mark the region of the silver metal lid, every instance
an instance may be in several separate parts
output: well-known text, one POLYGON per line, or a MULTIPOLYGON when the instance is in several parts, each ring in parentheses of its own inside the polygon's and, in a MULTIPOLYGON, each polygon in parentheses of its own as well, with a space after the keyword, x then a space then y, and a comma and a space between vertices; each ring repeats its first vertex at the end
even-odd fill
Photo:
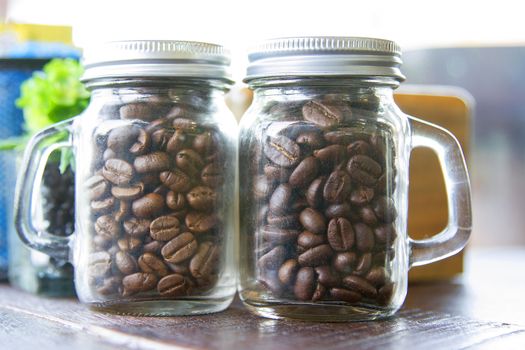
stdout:
POLYGON ((131 41, 119 41, 109 42, 86 48, 84 52, 83 63, 85 71, 81 80, 84 82, 100 78, 163 77, 185 77, 212 78, 230 80, 231 76, 229 67, 230 63, 229 51, 220 45, 200 42, 186 41, 142 40, 135 40, 131 41))
POLYGON ((383 76, 392 77, 400 81, 406 79, 399 69, 402 63, 400 47, 393 41, 372 38, 350 37, 292 37, 271 39, 256 46, 249 51, 249 62, 245 82, 260 78, 281 76, 286 77, 296 76, 300 77, 309 76, 383 76))

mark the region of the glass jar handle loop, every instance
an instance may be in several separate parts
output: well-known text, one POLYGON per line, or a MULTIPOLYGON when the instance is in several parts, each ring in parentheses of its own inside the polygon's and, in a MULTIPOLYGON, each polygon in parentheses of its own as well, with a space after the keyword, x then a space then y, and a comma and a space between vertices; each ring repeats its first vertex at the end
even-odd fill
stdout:
POLYGON ((72 143, 70 139, 70 130, 74 119, 70 119, 54 125, 39 132, 32 137, 26 147, 22 164, 19 171, 17 182, 14 207, 16 230, 22 241, 29 247, 42 252, 58 259, 69 260, 70 241, 72 236, 64 237, 50 234, 46 230, 35 227, 33 220, 33 213, 37 197, 39 185, 41 184, 45 166, 50 155, 55 151, 59 149, 72 147, 72 143), (67 136, 67 141, 60 141, 66 136, 67 136))
POLYGON ((412 148, 421 147, 431 148, 437 155, 443 172, 447 195, 448 213, 448 223, 445 229, 429 239, 416 240, 409 238, 410 254, 410 267, 431 263, 451 256, 463 249, 467 242, 471 233, 472 223, 470 182, 464 157, 460 146, 456 138, 445 129, 413 117, 409 117, 412 131, 412 148))

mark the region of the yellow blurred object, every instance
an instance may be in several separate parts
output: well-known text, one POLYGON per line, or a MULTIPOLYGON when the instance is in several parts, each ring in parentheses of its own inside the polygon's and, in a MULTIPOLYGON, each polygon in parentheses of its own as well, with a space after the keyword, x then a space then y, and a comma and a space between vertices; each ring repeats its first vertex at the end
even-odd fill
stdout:
MULTIPOLYGON (((411 155, 409 201, 408 230, 410 236, 415 239, 427 238, 439 232, 446 226, 448 219, 448 210, 445 187, 439 163, 436 156, 431 150, 422 148, 414 150, 411 155)), ((470 145, 473 99, 465 90, 452 87, 412 86, 408 86, 395 94, 395 101, 403 112, 443 127, 453 133, 460 143, 468 165, 470 145)), ((409 281, 424 281, 449 279, 463 272, 463 251, 451 257, 432 264, 411 268, 409 275, 409 281)))
POLYGON ((67 26, 58 26, 44 25, 30 24, 8 23, 0 23, 0 34, 6 32, 14 32, 18 41, 60 42, 66 44, 72 44, 72 28, 67 26))

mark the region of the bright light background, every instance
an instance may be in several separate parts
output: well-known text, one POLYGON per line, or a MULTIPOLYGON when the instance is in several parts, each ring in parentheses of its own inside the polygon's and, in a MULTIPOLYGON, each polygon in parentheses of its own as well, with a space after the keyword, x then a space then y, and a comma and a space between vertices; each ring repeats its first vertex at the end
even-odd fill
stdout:
POLYGON ((78 46, 83 47, 94 41, 130 39, 173 39, 206 41, 220 43, 229 47, 233 55, 236 79, 242 79, 246 50, 252 43, 266 38, 287 36, 308 35, 370 36, 395 40, 406 50, 425 47, 495 45, 515 45, 525 43, 525 32, 523 24, 523 2, 519 0, 478 1, 460 0, 419 1, 415 0, 399 1, 384 0, 350 1, 321 0, 315 1, 276 0, 254 1, 207 1, 203 0, 181 1, 157 0, 138 1, 110 0, 73 1, 69 0, 9 0, 6 19, 16 22, 72 25, 74 29, 74 41, 78 46))

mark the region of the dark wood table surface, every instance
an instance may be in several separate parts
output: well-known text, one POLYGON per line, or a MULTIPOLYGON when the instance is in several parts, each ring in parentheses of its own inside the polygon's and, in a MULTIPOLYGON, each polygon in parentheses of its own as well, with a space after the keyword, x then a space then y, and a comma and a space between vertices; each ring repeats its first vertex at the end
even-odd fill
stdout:
POLYGON ((410 285, 405 305, 394 318, 382 321, 335 324, 272 320, 256 317, 248 313, 237 299, 227 311, 213 315, 188 317, 154 318, 141 318, 97 313, 70 299, 45 299, 13 289, 6 284, 0 286, 0 349, 69 349, 248 349, 252 350, 261 349, 445 349, 525 349, 525 248, 499 248, 495 249, 472 249, 467 253, 466 273, 454 281, 410 285))

